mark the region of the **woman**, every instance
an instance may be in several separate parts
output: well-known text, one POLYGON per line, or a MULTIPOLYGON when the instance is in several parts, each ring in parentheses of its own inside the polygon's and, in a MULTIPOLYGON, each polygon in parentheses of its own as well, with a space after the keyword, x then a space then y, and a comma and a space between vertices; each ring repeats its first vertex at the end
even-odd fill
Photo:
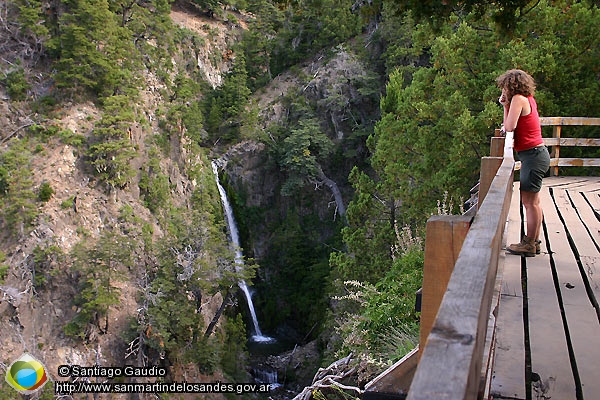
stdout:
POLYGON ((540 243, 539 238, 543 213, 540 202, 540 192, 542 184, 542 179, 549 169, 550 157, 542 138, 537 104, 534 98, 535 82, 531 76, 522 70, 514 69, 506 72, 497 78, 497 85, 503 91, 499 101, 504 107, 504 114, 503 131, 508 132, 514 132, 514 148, 521 162, 520 179, 520 193, 521 201, 525 209, 527 221, 527 230, 520 243, 510 245, 506 248, 510 253, 532 257, 539 253, 540 243))

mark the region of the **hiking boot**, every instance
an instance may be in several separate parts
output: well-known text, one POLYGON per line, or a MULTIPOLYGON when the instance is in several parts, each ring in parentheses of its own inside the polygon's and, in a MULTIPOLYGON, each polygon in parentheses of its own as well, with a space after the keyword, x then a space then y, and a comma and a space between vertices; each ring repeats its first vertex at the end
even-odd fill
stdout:
POLYGON ((507 247, 507 251, 512 254, 525 256, 528 257, 532 257, 536 256, 537 248, 535 239, 527 237, 528 236, 524 235, 520 243, 516 244, 512 244, 507 247))
POLYGON ((539 255, 541 252, 541 240, 536 240, 535 242, 535 246, 536 252, 535 250, 536 255, 539 255))

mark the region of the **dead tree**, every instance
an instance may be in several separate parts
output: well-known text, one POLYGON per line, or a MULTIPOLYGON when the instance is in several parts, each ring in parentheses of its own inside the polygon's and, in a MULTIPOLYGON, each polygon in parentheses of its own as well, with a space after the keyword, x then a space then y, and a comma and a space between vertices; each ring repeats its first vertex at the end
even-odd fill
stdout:
POLYGON ((230 304, 231 296, 231 287, 229 287, 226 292, 221 305, 215 314, 215 315, 209 324, 204 335, 207 339, 212 333, 214 329, 226 307, 226 306, 230 304))
POLYGON ((356 370, 356 366, 352 365, 352 352, 347 356, 334 362, 326 368, 320 368, 313 379, 312 385, 304 388, 302 392, 297 395, 293 400, 311 400, 313 391, 319 391, 325 389, 337 388, 343 391, 350 391, 355 393, 360 396, 365 391, 355 386, 346 385, 342 383, 343 380, 355 374, 356 370))

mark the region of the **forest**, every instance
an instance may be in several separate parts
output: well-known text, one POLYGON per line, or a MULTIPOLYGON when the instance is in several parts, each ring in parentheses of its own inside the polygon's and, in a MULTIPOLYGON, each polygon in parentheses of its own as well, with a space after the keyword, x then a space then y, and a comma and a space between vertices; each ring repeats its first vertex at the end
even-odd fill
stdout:
MULTIPOLYGON (((480 157, 487 155, 490 137, 503 120, 496 77, 512 67, 525 70, 536 79, 536 96, 541 116, 600 116, 600 2, 589 0, 414 1, 397 0, 1 0, 0 11, 0 289, 5 297, 0 304, 1 336, 12 338, 0 355, 5 367, 25 349, 48 361, 61 349, 70 349, 60 362, 78 359, 91 364, 160 366, 169 369, 169 379, 250 381, 252 358, 248 314, 237 284, 241 279, 253 283, 255 305, 264 330, 278 338, 286 337, 289 350, 313 344, 318 354, 299 370, 284 369, 285 383, 273 396, 291 398, 310 382, 317 369, 349 355, 355 370, 350 385, 361 387, 418 343, 419 315, 415 310, 415 292, 421 287, 425 222, 433 214, 460 214, 479 175, 480 157), (211 165, 213 159, 225 160, 219 176, 230 197, 239 229, 245 265, 236 263, 211 165), (200 21, 197 31, 174 23, 175 11, 200 21)), ((334 388, 313 393, 313 398, 354 398, 355 393, 334 388)), ((578 137, 600 137, 597 126, 578 131, 578 137)), ((17 398, 14 392, 2 382, 1 398, 17 398)), ((55 398, 48 387, 37 398, 55 398)))

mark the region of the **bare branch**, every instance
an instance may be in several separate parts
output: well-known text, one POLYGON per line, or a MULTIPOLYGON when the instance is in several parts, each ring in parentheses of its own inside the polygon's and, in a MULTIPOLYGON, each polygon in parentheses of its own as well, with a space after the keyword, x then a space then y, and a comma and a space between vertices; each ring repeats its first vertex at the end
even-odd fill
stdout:
POLYGON ((8 140, 18 132, 21 130, 34 124, 34 123, 35 122, 31 121, 18 128, 0 141, 0 144, 2 144, 8 140))
POLYGON ((328 389, 335 388, 343 390, 356 392, 358 395, 362 395, 364 391, 356 386, 351 386, 341 383, 342 380, 352 375, 356 372, 356 367, 350 365, 352 358, 352 352, 347 356, 334 362, 326 368, 320 368, 315 375, 312 385, 304 388, 302 392, 297 395, 293 400, 308 400, 312 398, 313 391, 320 389, 328 389))

